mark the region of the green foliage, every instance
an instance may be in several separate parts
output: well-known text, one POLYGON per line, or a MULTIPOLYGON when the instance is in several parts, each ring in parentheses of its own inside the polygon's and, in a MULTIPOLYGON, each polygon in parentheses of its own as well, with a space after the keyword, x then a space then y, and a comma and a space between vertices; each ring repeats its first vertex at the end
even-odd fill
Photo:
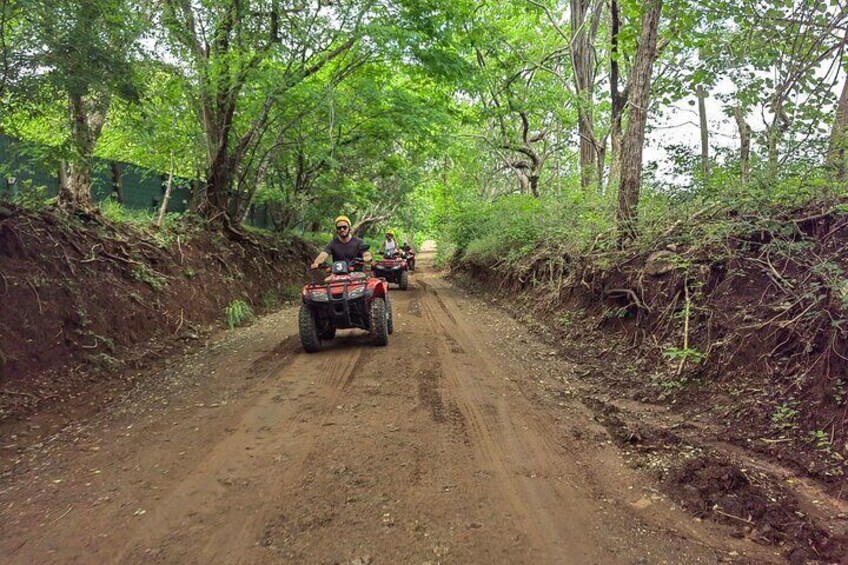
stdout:
POLYGON ((690 361, 697 364, 703 361, 706 357, 704 353, 692 348, 681 348, 671 347, 664 350, 663 355, 670 360, 677 362, 690 361))
POLYGON ((238 299, 231 302, 225 309, 225 317, 228 328, 231 329, 247 324, 255 319, 255 315, 250 305, 242 300, 238 299))
POLYGON ((623 306, 619 307, 612 308, 605 310, 603 315, 604 319, 614 319, 616 318, 621 319, 625 318, 630 317, 631 313, 628 307, 623 306))
POLYGON ((798 415, 797 402, 791 399, 785 403, 778 406, 772 414, 771 419, 773 428, 780 431, 791 429, 795 429, 797 426, 796 419, 798 415))
POLYGON ((109 198, 100 203, 100 210, 104 217, 114 223, 129 225, 147 232, 149 236, 153 238, 160 247, 167 248, 175 243, 177 237, 181 234, 192 233, 191 224, 186 223, 184 214, 172 212, 166 213, 163 217, 159 228, 154 227, 159 212, 148 210, 139 210, 125 207, 113 199, 109 198))
POLYGON ((321 249, 331 241, 336 235, 328 232, 313 232, 305 232, 300 235, 303 239, 321 249))
POLYGON ((656 380, 656 382, 663 391, 661 398, 666 398, 673 395, 678 392, 682 391, 687 385, 689 381, 684 377, 679 377, 677 378, 664 378, 656 380))
POLYGON ((557 320, 558 325, 563 329, 567 329, 575 325, 576 321, 579 317, 583 315, 583 311, 569 310, 562 313, 557 320))
MULTIPOLYGON (((591 115, 597 147, 606 151, 600 172, 609 177, 611 112, 608 75, 613 57, 609 5, 592 1, 586 8, 599 14, 590 45, 595 69, 588 92, 577 94, 573 34, 559 1, 481 3, 470 0, 398 0, 391 10, 372 2, 319 3, 284 12, 288 26, 272 27, 272 9, 266 2, 213 0, 185 5, 91 0, 85 2, 20 0, 4 4, 0 129, 46 144, 38 158, 57 166, 59 159, 86 160, 91 153, 195 179, 209 177, 216 162, 229 164, 223 183, 228 209, 244 212, 250 203, 264 204, 280 232, 312 230, 340 212, 359 217, 372 210, 390 213, 387 223, 420 240, 434 236, 469 260, 518 262, 544 250, 558 256, 614 250, 616 185, 607 178, 582 188, 576 145, 578 109, 591 115), (71 138, 68 95, 82 95, 88 116, 106 116, 101 136, 87 149, 71 138), (535 188, 540 198, 532 197, 528 178, 535 163, 535 188), (220 33, 210 42, 204 33, 220 33), (157 49, 145 48, 154 37, 157 49), (218 160, 218 149, 230 152, 218 160)), ((700 172, 699 154, 686 144, 669 144, 667 162, 645 167, 639 210, 640 238, 631 245, 647 250, 674 225, 707 207, 739 215, 844 194, 844 185, 833 181, 833 170, 823 167, 835 112, 839 35, 847 16, 832 5, 776 3, 763 12, 750 4, 719 0, 698 3, 666 0, 659 35, 664 47, 652 87, 651 116, 661 116, 680 100, 694 103, 693 90, 702 86, 729 117, 737 107, 754 126, 750 178, 743 178, 737 146, 720 149, 713 136, 709 177, 700 172), (779 168, 767 149, 775 132, 779 168), (728 94, 716 90, 720 84, 733 85, 728 94), (764 124, 753 124, 753 115, 763 115, 764 124)), ((623 89, 636 50, 644 2, 619 1, 621 26, 616 42, 623 89)), ((733 222, 708 221, 673 234, 684 245, 707 246, 737 229, 733 222)), ((107 216, 116 221, 149 222, 108 205, 107 216)), ((312 238, 322 246, 332 234, 312 238)))
POLYGON ((273 290, 269 290, 264 293, 262 297, 261 302, 263 309, 267 311, 272 310, 277 307, 280 301, 279 296, 273 290))
POLYGON ((96 354, 88 355, 87 358, 89 365, 103 371, 113 371, 119 369, 123 364, 121 361, 106 353, 100 353, 96 354))
POLYGON ((110 198, 102 202, 100 206, 100 210, 104 217, 112 222, 122 224, 131 224, 140 227, 149 227, 154 223, 156 216, 155 212, 148 210, 138 210, 127 208, 123 206, 115 200, 110 198))
POLYGON ((282 299, 288 301, 292 301, 296 300, 300 298, 302 289, 300 285, 295 284, 287 285, 282 294, 282 299))
POLYGON ((22 0, 3 4, 2 22, 3 100, 4 109, 0 114, 0 129, 18 136, 47 142, 54 148, 53 160, 64 159, 72 172, 79 171, 79 175, 69 175, 80 199, 61 203, 74 206, 89 198, 91 190, 90 171, 95 148, 113 99, 138 100, 142 86, 135 64, 139 56, 138 38, 147 25, 144 7, 137 2, 118 0, 55 1, 22 0))
POLYGON ((154 290, 158 291, 162 289, 166 286, 166 279, 145 264, 142 264, 135 266, 131 272, 132 277, 136 280, 147 284, 154 290))
POLYGON ((576 254, 591 247, 597 234, 612 227, 612 219, 607 212, 607 204, 603 199, 585 195, 576 187, 572 190, 538 199, 528 195, 506 195, 491 202, 467 201, 458 203, 449 217, 446 233, 448 241, 454 243, 460 251, 463 259, 486 263, 501 261, 515 263, 532 254, 576 254))
POLYGON ((48 196, 46 187, 34 184, 30 179, 26 179, 16 187, 15 192, 8 196, 6 194, 0 193, 6 200, 23 208, 32 211, 37 211, 43 209, 48 203, 48 196))
POLYGON ((814 443, 816 449, 826 456, 827 460, 827 469, 824 474, 831 476, 842 477, 848 468, 848 461, 845 460, 848 455, 848 445, 844 447, 845 455, 843 455, 838 447, 834 446, 833 437, 823 430, 815 430, 808 433, 809 440, 814 443))

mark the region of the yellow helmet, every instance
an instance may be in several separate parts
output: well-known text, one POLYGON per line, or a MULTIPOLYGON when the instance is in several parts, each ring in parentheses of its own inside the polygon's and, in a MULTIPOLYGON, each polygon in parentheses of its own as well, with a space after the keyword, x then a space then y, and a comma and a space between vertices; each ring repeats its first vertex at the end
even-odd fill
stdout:
POLYGON ((343 215, 340 215, 335 219, 334 224, 337 226, 339 223, 344 222, 350 227, 352 225, 350 220, 347 216, 343 215))
POLYGON ((394 235, 395 235, 393 231, 387 231, 386 234, 388 236, 394 237, 394 235))

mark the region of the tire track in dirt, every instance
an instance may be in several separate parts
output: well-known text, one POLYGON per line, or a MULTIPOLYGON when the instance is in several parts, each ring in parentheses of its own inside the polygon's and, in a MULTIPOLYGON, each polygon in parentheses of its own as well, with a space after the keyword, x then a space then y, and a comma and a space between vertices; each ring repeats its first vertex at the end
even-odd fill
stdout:
POLYGON ((513 398, 505 401, 489 383, 501 381, 506 377, 502 369, 491 362, 485 346, 472 335, 477 330, 451 313, 455 306, 452 300, 441 295, 434 281, 421 282, 425 293, 421 308, 439 338, 439 358, 443 364, 449 396, 455 400, 466 423, 472 446, 481 463, 493 478, 492 489, 505 498, 519 529, 530 540, 536 561, 548 563, 583 563, 598 560, 608 563, 616 562, 614 557, 606 552, 586 534, 592 530, 590 517, 593 513, 593 504, 560 478, 571 466, 564 459, 564 452, 557 444, 544 437, 559 435, 549 428, 540 431, 535 423, 510 404, 522 404, 513 398))
POLYGON ((430 412, 433 421, 437 423, 444 423, 446 420, 445 407, 441 397, 440 387, 443 376, 441 365, 437 362, 434 366, 423 371, 417 375, 418 387, 418 395, 421 405, 430 412))
POLYGON ((360 347, 329 348, 315 358, 302 353, 295 355, 290 364, 281 371, 268 391, 242 416, 233 433, 227 436, 196 464, 194 471, 163 496, 164 503, 145 513, 137 535, 128 542, 117 561, 134 561, 151 555, 200 562, 232 562, 258 559, 256 544, 267 521, 268 513, 280 503, 278 495, 286 484, 295 484, 304 473, 304 466, 336 400, 365 358, 360 347), (249 516, 235 529, 230 517, 234 514, 249 516), (196 555, 182 555, 178 549, 184 547, 200 548, 196 555), (261 501, 248 492, 262 493, 261 501))

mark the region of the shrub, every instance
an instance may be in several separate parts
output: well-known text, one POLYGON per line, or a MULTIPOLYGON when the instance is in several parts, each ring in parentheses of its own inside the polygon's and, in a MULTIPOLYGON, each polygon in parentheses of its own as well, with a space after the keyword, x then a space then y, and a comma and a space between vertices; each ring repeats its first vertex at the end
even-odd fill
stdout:
POLYGON ((225 312, 226 321, 229 329, 244 325, 245 325, 255 319, 255 315, 250 305, 242 300, 238 299, 233 301, 226 307, 225 312))

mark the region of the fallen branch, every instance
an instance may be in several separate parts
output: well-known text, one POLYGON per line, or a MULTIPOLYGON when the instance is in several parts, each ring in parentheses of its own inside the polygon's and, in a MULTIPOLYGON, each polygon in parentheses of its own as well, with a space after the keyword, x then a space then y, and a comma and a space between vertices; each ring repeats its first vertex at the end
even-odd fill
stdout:
POLYGON ((716 513, 726 517, 734 519, 753 526, 754 522, 749 518, 747 519, 727 513, 715 507, 711 510, 716 513))
POLYGON ((693 221, 702 215, 718 206, 717 202, 710 205, 696 212, 689 216, 684 220, 680 219, 674 222, 674 224, 661 235, 659 239, 664 239, 671 235, 679 226, 683 224, 692 225, 693 221))
POLYGON ((71 505, 65 513, 64 513, 60 516, 53 522, 54 524, 58 522, 62 519, 69 514, 74 507, 74 505, 71 505))

